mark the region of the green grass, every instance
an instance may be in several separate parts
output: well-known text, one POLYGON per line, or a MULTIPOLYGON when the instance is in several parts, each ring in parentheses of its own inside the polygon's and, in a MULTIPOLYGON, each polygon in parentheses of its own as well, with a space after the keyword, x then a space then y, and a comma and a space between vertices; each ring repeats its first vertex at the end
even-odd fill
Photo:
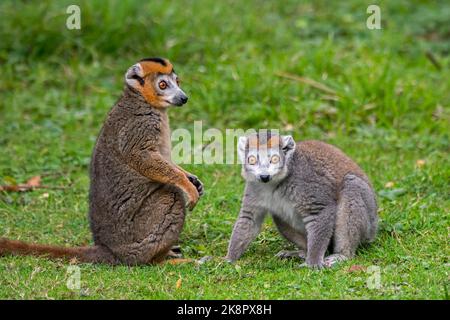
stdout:
POLYGON ((81 264, 81 291, 67 289, 67 263, 29 257, 1 257, 0 262, 0 299, 76 298, 199 299, 233 298, 258 299, 448 299, 449 275, 449 161, 450 85, 449 76, 450 28, 448 24, 449 1, 380 1, 383 29, 370 31, 365 26, 368 1, 274 1, 198 1, 156 1, 144 5, 139 1, 82 1, 1 1, 0 9, 0 183, 21 182, 34 175, 44 175, 44 183, 53 186, 67 186, 65 190, 38 190, 27 193, 0 193, 0 236, 43 243, 78 245, 91 242, 87 219, 88 164, 92 148, 106 114, 121 93, 124 71, 139 58, 150 56, 166 56, 173 62, 191 100, 185 108, 171 110, 171 127, 192 129, 194 120, 202 120, 204 128, 277 128, 299 139, 321 139, 338 146, 357 161, 369 175, 379 195, 380 232, 374 244, 358 251, 357 257, 332 269, 318 272, 299 268, 297 261, 281 261, 274 258, 276 252, 289 247, 268 218, 261 234, 235 266, 223 262, 232 226, 238 212, 244 185, 238 165, 185 165, 205 182, 206 193, 194 211, 188 214, 180 241, 186 257, 215 256, 213 260, 203 265, 120 267, 81 264), (277 76, 281 71, 317 80, 337 92, 338 101, 328 99, 323 91, 277 76), (66 6, 79 2, 82 14, 82 30, 65 30, 66 6), (352 265, 380 267, 381 288, 369 289, 366 283, 371 274, 363 271, 347 272, 352 265), (442 67, 439 71, 426 56, 430 51, 442 67), (418 168, 415 162, 424 159, 426 164, 418 168), (385 187, 387 182, 395 182, 392 188, 385 187), (175 285, 181 277, 181 288, 175 285))

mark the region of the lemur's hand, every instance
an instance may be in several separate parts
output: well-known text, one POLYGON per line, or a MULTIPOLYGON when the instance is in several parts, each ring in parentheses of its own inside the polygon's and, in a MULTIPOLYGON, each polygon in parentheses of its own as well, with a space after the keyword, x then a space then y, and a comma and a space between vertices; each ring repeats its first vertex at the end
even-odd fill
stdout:
POLYGON ((187 189, 183 189, 184 193, 185 193, 186 207, 191 211, 192 211, 199 199, 199 194, 196 188, 193 184, 188 184, 186 185, 187 189))
POLYGON ((188 174, 187 176, 189 180, 196 188, 200 197, 201 195, 202 197, 204 189, 203 184, 198 178, 198 177, 192 174, 188 174))

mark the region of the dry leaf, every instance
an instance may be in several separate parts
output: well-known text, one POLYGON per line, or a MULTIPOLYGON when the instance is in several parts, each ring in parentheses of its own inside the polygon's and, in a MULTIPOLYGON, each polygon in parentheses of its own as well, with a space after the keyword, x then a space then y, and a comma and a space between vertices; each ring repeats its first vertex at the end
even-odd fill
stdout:
POLYGON ((26 185, 29 187, 39 187, 41 183, 41 177, 39 176, 35 176, 31 178, 27 181, 26 185))
POLYGON ((394 182, 390 181, 385 184, 385 188, 392 188, 394 186, 394 182))
POLYGON ((180 289, 182 285, 182 281, 181 277, 177 280, 176 285, 176 289, 180 289))
POLYGON ((346 271, 350 273, 353 272, 366 271, 367 268, 365 266, 357 265, 353 265, 346 271))
POLYGON ((66 187, 53 187, 41 185, 41 176, 35 176, 28 179, 27 183, 23 184, 16 184, 14 180, 13 183, 6 185, 0 186, 0 191, 13 192, 22 192, 29 191, 33 190, 37 188, 44 189, 63 189, 66 187))
POLYGON ((419 168, 423 167, 426 163, 426 161, 422 159, 420 159, 416 161, 416 166, 419 168))

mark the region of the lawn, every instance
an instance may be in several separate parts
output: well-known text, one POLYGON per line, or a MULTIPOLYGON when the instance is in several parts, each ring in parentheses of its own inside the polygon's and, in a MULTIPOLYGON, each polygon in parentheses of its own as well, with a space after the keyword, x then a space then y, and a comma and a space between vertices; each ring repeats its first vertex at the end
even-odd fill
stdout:
POLYGON ((446 1, 380 1, 382 30, 370 30, 366 27, 367 7, 372 1, 201 1, 107 1, 0 1, 0 185, 22 183, 32 176, 42 176, 43 184, 57 188, 18 193, 0 191, 0 236, 36 242, 73 246, 91 243, 87 217, 88 170, 91 152, 105 116, 120 95, 126 69, 142 57, 161 56, 171 59, 190 99, 186 107, 170 110, 171 127, 193 130, 194 121, 203 121, 204 129, 275 128, 298 139, 319 139, 338 146, 359 163, 369 176, 378 194, 380 229, 376 242, 358 251, 356 258, 321 272, 298 267, 301 261, 277 259, 274 254, 290 246, 277 232, 268 218, 262 232, 243 257, 234 266, 223 261, 233 224, 239 211, 244 184, 239 165, 183 165, 204 181, 206 191, 194 211, 188 214, 180 242, 185 256, 191 258, 214 257, 202 265, 194 264, 132 267, 80 264, 81 289, 67 288, 69 263, 30 257, 0 257, 0 299, 448 299, 449 276, 450 142, 450 58, 450 3, 446 1), (81 30, 66 29, 66 7, 77 3, 81 10, 81 30), (311 79, 322 85, 314 86, 294 77, 311 79))

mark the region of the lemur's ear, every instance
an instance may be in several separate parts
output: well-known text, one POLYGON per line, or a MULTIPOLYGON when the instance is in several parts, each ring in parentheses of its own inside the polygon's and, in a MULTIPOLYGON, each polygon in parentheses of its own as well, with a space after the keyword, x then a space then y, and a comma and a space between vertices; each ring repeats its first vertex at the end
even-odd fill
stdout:
POLYGON ((136 64, 130 67, 127 71, 125 76, 125 80, 127 84, 133 87, 137 87, 138 85, 143 86, 145 82, 143 78, 144 74, 143 69, 140 63, 136 63, 136 64))
POLYGON ((282 150, 286 153, 287 153, 295 148, 295 142, 292 136, 288 135, 289 136, 281 136, 282 142, 282 150))
POLYGON ((246 136, 242 136, 238 138, 238 155, 239 159, 243 164, 245 161, 245 151, 247 143, 248 138, 246 136))

